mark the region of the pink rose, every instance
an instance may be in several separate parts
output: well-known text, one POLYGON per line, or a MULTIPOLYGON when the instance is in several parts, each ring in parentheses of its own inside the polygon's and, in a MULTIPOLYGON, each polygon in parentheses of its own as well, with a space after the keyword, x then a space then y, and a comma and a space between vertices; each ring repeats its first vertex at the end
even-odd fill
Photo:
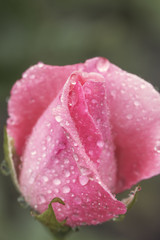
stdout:
POLYGON ((104 58, 97 57, 79 64, 64 66, 51 66, 39 63, 26 71, 21 80, 17 81, 12 89, 9 104, 9 118, 7 124, 7 133, 14 139, 15 149, 20 158, 21 162, 14 162, 18 181, 18 186, 25 199, 33 208, 41 213, 46 210, 51 200, 55 197, 59 197, 65 202, 64 206, 58 203, 52 204, 58 221, 67 220, 67 225, 74 226, 84 224, 95 224, 103 222, 126 212, 126 205, 115 198, 115 194, 129 188, 141 180, 148 178, 160 173, 160 95, 149 83, 138 77, 122 70, 104 58))

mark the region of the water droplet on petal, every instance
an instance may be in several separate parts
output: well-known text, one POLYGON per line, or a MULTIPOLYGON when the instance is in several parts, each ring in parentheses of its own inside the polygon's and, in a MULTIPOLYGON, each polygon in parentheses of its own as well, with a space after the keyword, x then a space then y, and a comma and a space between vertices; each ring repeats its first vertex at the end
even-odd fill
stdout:
POLYGON ((106 59, 100 59, 97 64, 97 70, 100 72, 106 72, 108 70, 109 66, 109 61, 106 59))
POLYGON ((66 126, 69 126, 69 122, 67 121, 65 122, 66 126))
POLYGON ((93 156, 93 151, 92 150, 88 150, 90 151, 88 152, 90 156, 93 156))
POLYGON ((6 176, 8 176, 10 174, 10 170, 8 166, 8 165, 5 160, 3 160, 0 165, 0 169, 2 173, 6 176))
POLYGON ((76 85, 76 81, 77 83, 76 78, 76 74, 72 74, 70 78, 70 82, 72 85, 76 85))
POLYGON ((104 146, 104 142, 100 140, 98 141, 97 142, 97 146, 101 148, 104 146))
POLYGON ((47 192, 49 194, 53 193, 51 192, 53 191, 49 189, 47 192))
POLYGON ((80 197, 76 196, 74 199, 74 202, 78 204, 79 206, 82 202, 82 201, 80 197))
POLYGON ((76 93, 73 91, 70 92, 70 93, 68 102, 69 106, 75 106, 78 101, 78 97, 76 93))
POLYGON ((67 169, 65 172, 65 177, 69 177, 70 175, 70 173, 67 169))
POLYGON ((32 151, 31 154, 32 156, 36 155, 36 151, 32 151))
POLYGON ((76 154, 73 155, 75 161, 76 161, 80 160, 78 159, 78 155, 76 154))
POLYGON ((47 136, 47 141, 50 142, 51 140, 51 136, 47 136))
POLYGON ((41 69, 44 65, 44 63, 40 62, 38 64, 39 69, 40 67, 41 69))
POLYGON ((145 84, 141 84, 140 88, 141 86, 141 90, 142 89, 146 88, 146 85, 145 84))
POLYGON ((87 184, 89 180, 87 176, 86 175, 82 175, 80 176, 79 177, 79 181, 82 186, 86 185, 87 184))
POLYGON ((138 101, 134 101, 134 104, 135 106, 139 106, 140 104, 138 101))
POLYGON ((48 180, 49 180, 47 176, 43 176, 42 178, 44 182, 48 182, 48 180))
POLYGON ((53 182, 55 185, 60 185, 61 184, 61 180, 59 179, 54 179, 53 182))
POLYGON ((91 172, 88 168, 80 166, 80 170, 82 174, 83 175, 87 175, 91 174, 91 172))
POLYGON ((17 198, 17 200, 21 207, 26 208, 29 206, 27 202, 25 200, 23 196, 21 196, 17 198))
POLYGON ((133 117, 133 115, 131 114, 129 114, 125 117, 129 120, 131 120, 133 117))
POLYGON ((160 153, 160 140, 158 140, 154 148, 154 150, 158 153, 160 153))
POLYGON ((60 116, 55 116, 55 120, 58 122, 61 122, 62 121, 62 117, 60 116))
POLYGON ((64 186, 62 190, 64 194, 65 193, 69 193, 70 191, 70 187, 68 186, 64 186))
POLYGON ((44 195, 38 195, 37 198, 37 203, 39 204, 43 204, 47 201, 46 200, 44 195))

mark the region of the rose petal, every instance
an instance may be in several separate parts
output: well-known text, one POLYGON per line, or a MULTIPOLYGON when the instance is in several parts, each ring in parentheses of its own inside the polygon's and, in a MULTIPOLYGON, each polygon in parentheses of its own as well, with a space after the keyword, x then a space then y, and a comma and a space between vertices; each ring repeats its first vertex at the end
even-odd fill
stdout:
POLYGON ((9 134, 14 140, 16 149, 18 154, 21 155, 23 151, 24 145, 27 137, 31 133, 32 129, 36 122, 47 107, 51 102, 56 97, 60 90, 63 86, 66 80, 72 71, 82 68, 82 64, 64 66, 64 67, 46 65, 42 63, 38 64, 30 68, 23 74, 22 79, 16 82, 12 89, 11 94, 8 105, 9 118, 7 124, 7 129, 9 134))
POLYGON ((137 76, 126 72, 114 65, 109 63, 108 59, 100 58, 95 58, 87 61, 85 71, 99 72, 106 78, 106 87, 108 95, 111 118, 112 130, 116 147, 117 169, 118 177, 117 192, 123 191, 125 189, 129 188, 140 180, 148 178, 160 173, 160 162, 159 160, 160 152, 160 95, 153 87, 153 86, 137 76))
MULTIPOLYGON (((81 109, 81 104, 84 104, 82 94, 82 86, 77 84, 78 89, 72 89, 73 92, 77 90, 76 94, 80 101, 78 109, 70 115, 69 103, 70 101, 71 78, 69 78, 64 87, 61 96, 58 96, 49 106, 36 123, 28 140, 25 149, 22 159, 23 163, 20 178, 20 182, 21 190, 27 201, 35 208, 42 213, 47 207, 49 202, 55 197, 61 198, 66 204, 65 206, 53 205, 58 220, 63 220, 67 218, 67 223, 71 226, 80 225, 84 223, 89 224, 96 224, 107 220, 119 214, 124 214, 126 210, 125 205, 114 198, 103 182, 100 182, 100 177, 98 173, 94 162, 88 156, 85 150, 85 143, 83 143, 83 134, 80 136, 75 125, 75 118, 74 114, 81 114, 81 110, 83 114, 84 108, 81 109), (93 178, 90 178, 90 175, 81 172, 80 165, 85 166, 93 174, 93 178), (68 122, 66 125, 66 118, 68 122)), ((91 117, 89 114, 84 116, 89 121, 91 117)), ((97 128, 95 134, 99 135, 97 128)), ((94 126, 93 122, 89 123, 94 126)), ((83 122, 86 120, 82 118, 83 122)), ((84 118, 82 113, 81 117, 84 118)))

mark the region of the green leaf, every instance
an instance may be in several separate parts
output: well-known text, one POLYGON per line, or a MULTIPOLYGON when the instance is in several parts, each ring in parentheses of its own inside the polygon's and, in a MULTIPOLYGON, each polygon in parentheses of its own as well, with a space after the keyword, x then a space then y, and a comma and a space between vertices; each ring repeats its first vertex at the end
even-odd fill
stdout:
POLYGON ((14 146, 14 143, 13 138, 10 137, 7 133, 7 131, 5 127, 4 130, 4 141, 3 145, 4 151, 4 156, 5 160, 1 163, 1 171, 6 175, 12 174, 11 175, 12 179, 18 191, 19 191, 19 186, 17 176, 16 165, 17 167, 20 162, 20 160, 16 153, 14 146))
POLYGON ((67 234, 71 231, 71 227, 70 227, 66 225, 66 220, 59 222, 56 218, 54 211, 52 207, 52 203, 57 202, 64 205, 66 204, 59 198, 54 198, 50 203, 47 210, 41 214, 38 214, 34 212, 31 213, 34 217, 44 225, 49 228, 49 229, 57 239, 64 239, 67 234))
POLYGON ((112 219, 115 221, 119 221, 123 220, 127 213, 128 213, 128 209, 129 211, 133 206, 135 203, 137 199, 137 195, 138 193, 141 189, 140 185, 139 187, 138 185, 135 189, 130 192, 128 197, 121 200, 126 206, 127 210, 126 214, 119 215, 118 217, 112 219))

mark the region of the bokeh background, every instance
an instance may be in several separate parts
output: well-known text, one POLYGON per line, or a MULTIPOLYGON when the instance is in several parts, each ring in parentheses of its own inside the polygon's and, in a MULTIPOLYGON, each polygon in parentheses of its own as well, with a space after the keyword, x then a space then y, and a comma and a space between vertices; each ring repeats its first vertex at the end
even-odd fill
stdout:
MULTIPOLYGON (((8 0, 4 1, 0 0, 0 5, 0 115, 0 145, 2 146, 3 129, 7 116, 7 101, 12 84, 21 77, 22 72, 30 66, 40 61, 53 65, 62 65, 82 62, 86 59, 96 56, 103 56, 107 58, 112 62, 127 70, 140 76, 153 84, 156 88, 160 88, 160 1, 158 0, 95 0, 26 0, 8 0)), ((78 233, 73 233, 67 240, 78 240, 82 239, 103 240, 160 240, 160 177, 158 176, 141 183, 142 190, 139 194, 137 203, 130 211, 124 221, 116 223, 111 221, 94 227, 82 227, 78 233)), ((9 178, 0 174, 0 240, 52 240, 51 235, 37 222, 30 216, 29 211, 21 208, 17 202, 18 194, 9 178)), ((3 151, 1 147, 0 155, 0 159, 3 160, 3 151)))

